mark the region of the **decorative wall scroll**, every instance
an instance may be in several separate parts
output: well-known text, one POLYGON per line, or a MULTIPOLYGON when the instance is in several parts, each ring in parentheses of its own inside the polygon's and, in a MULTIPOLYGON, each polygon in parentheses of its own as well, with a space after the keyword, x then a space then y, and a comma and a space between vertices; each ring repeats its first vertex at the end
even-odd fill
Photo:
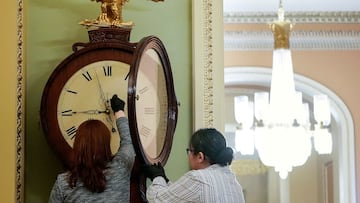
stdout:
POLYGON ((223 84, 223 32, 218 32, 219 29, 223 29, 223 19, 217 17, 222 15, 222 1, 214 0, 200 0, 198 1, 192 1, 193 11, 193 86, 193 117, 194 123, 193 128, 196 129, 203 127, 214 127, 220 130, 224 129, 223 117, 222 98, 213 96, 215 95, 220 95, 224 91, 223 84))
POLYGON ((212 21, 213 17, 212 12, 211 12, 213 4, 212 5, 212 0, 209 0, 204 4, 205 8, 204 16, 205 14, 204 27, 203 39, 204 47, 204 52, 203 56, 204 64, 204 101, 204 125, 207 127, 212 127, 214 118, 213 111, 213 84, 212 80, 213 76, 213 68, 214 68, 212 63, 213 59, 213 48, 211 45, 213 41, 212 21))

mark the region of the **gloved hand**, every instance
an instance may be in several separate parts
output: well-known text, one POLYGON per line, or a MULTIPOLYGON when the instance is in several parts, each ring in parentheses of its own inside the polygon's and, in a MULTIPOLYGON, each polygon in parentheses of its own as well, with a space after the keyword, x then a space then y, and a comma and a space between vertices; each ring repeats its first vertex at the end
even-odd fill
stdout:
POLYGON ((120 110, 124 111, 125 102, 119 98, 115 93, 111 99, 110 98, 111 107, 114 113, 120 111, 120 110))
POLYGON ((170 180, 166 177, 164 169, 159 161, 157 164, 149 165, 145 165, 142 167, 142 171, 146 177, 151 179, 152 182, 154 178, 160 176, 162 176, 166 181, 167 182, 170 180))

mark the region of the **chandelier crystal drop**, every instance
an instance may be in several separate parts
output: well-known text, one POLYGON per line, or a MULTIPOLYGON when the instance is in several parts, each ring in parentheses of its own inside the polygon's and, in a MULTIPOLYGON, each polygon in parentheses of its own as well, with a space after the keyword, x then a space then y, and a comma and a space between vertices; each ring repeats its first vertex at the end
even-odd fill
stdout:
POLYGON ((266 92, 256 92, 252 101, 246 95, 234 96, 235 118, 238 124, 235 134, 235 148, 244 155, 250 155, 254 153, 256 149, 262 163, 267 166, 273 167, 279 174, 282 179, 287 178, 288 174, 294 167, 303 165, 311 154, 312 146, 313 142, 315 150, 320 154, 330 154, 332 151, 332 139, 329 129, 331 119, 330 106, 327 95, 313 95, 315 125, 310 123, 310 112, 308 103, 303 103, 302 93, 296 91, 295 86, 293 67, 289 40, 290 32, 293 26, 289 21, 284 19, 284 11, 281 0, 278 11, 278 20, 269 25, 274 35, 274 44, 272 74, 270 93, 266 92))

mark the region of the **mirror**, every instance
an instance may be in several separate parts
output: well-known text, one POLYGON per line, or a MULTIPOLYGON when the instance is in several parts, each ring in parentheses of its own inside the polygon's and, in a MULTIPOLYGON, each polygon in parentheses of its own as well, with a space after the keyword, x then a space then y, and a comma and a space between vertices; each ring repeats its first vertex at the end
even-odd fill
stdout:
MULTIPOLYGON (((354 168, 354 148, 353 143, 354 135, 352 131, 352 122, 351 115, 346 106, 336 94, 327 88, 317 82, 303 76, 295 75, 295 82, 297 89, 303 93, 306 100, 311 103, 310 96, 319 93, 323 93, 328 95, 331 101, 333 121, 332 120, 331 130, 333 138, 334 149, 331 155, 317 155, 317 152, 313 151, 311 156, 305 165, 294 168, 285 181, 280 180, 278 174, 271 168, 267 168, 261 164, 259 160, 254 156, 242 156, 238 154, 237 160, 234 161, 232 168, 237 174, 246 192, 249 202, 253 202, 257 198, 262 198, 263 202, 268 202, 265 200, 275 200, 275 202, 294 202, 294 197, 305 196, 307 202, 325 201, 326 197, 331 198, 336 202, 355 202, 355 187, 351 186, 355 184, 354 178, 355 174, 354 168), (258 187, 253 185, 258 182, 258 187), (302 183, 306 180, 306 184, 302 183), (256 192, 252 191, 256 188, 256 192), (342 195, 345 191, 346 195, 342 195)), ((253 94, 254 91, 269 89, 271 78, 271 68, 249 67, 227 67, 225 70, 225 82, 226 112, 233 112, 233 96, 241 94, 253 94)), ((229 144, 233 143, 235 130, 233 114, 229 113, 226 122, 225 134, 229 144)))
MULTIPOLYGON (((208 126, 212 126, 221 129, 225 128, 224 115, 224 102, 222 99, 225 94, 223 77, 224 73, 224 62, 222 56, 224 55, 223 42, 223 13, 222 9, 223 1, 218 1, 206 0, 204 1, 193 1, 193 42, 193 58, 194 62, 193 66, 194 88, 194 117, 194 128, 208 126)), ((335 141, 342 151, 337 154, 339 163, 338 176, 334 177, 338 182, 337 188, 339 196, 339 202, 343 202, 356 203, 355 181, 354 148, 354 128, 351 117, 348 110, 339 106, 334 105, 335 110, 339 113, 334 116, 339 127, 338 132, 347 140, 338 139, 335 141)), ((254 75, 250 73, 240 77, 245 80, 252 78, 254 75)), ((313 83, 310 81, 300 83, 310 89, 313 83)), ((266 81, 261 75, 257 75, 256 79, 260 82, 266 81)), ((336 103, 343 104, 336 96, 331 99, 336 103)), ((233 79, 239 78, 239 75, 232 75, 233 79)), ((303 89, 303 93, 312 94, 303 89)), ((325 94, 331 95, 330 91, 325 94)), ((316 92, 322 90, 312 90, 316 92)), ((326 169, 330 172, 330 167, 326 169)))

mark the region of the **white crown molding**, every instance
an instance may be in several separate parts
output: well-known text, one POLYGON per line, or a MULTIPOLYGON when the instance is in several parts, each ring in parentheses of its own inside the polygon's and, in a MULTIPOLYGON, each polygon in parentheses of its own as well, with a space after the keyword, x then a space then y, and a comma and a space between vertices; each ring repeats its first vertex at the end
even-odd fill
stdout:
MULTIPOLYGON (((290 39, 290 49, 293 50, 360 50, 360 31, 292 31, 290 39)), ((234 50, 238 51, 247 50, 272 50, 274 46, 273 44, 274 42, 273 35, 271 31, 224 31, 224 47, 225 51, 230 51, 234 50)))
MULTIPOLYGON (((304 12, 300 11, 298 12, 286 12, 285 17, 294 23, 360 23, 360 11, 321 11, 317 12, 315 11, 312 12, 308 11, 304 12)), ((266 23, 273 22, 277 17, 277 12, 224 12, 224 24, 241 23, 266 23)))

